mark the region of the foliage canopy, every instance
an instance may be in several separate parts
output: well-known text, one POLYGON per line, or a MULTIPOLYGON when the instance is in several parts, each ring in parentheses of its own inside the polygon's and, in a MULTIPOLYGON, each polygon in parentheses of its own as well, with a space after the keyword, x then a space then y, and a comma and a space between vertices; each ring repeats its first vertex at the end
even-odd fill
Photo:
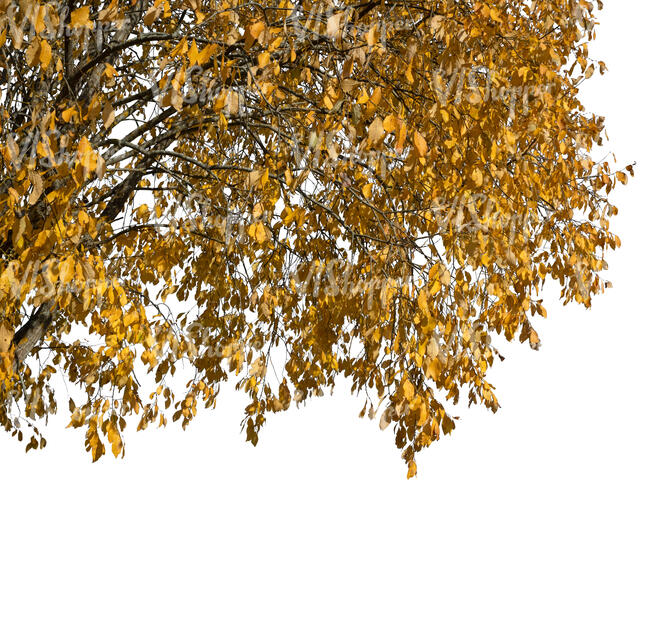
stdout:
POLYGON ((109 445, 116 456, 124 452, 123 431, 130 416, 140 429, 171 419, 189 423, 200 405, 214 408, 220 384, 232 373, 250 397, 242 425, 253 444, 268 415, 331 388, 340 374, 367 397, 371 416, 378 412, 382 429, 390 426, 412 476, 415 454, 455 426, 447 405, 466 391, 468 399, 496 411, 499 405, 486 375, 498 352, 492 343, 495 334, 539 345, 532 318, 546 313, 538 294, 546 279, 560 282, 563 299, 588 305, 603 288, 604 253, 621 243, 609 230, 611 190, 628 175, 590 156, 604 132, 603 119, 586 113, 578 98, 578 85, 605 65, 589 60, 587 45, 594 35, 595 5, 585 0, 302 1, 169 0, 110 2, 0 0, 0 424, 32 448, 43 446, 42 425, 57 408, 56 382, 65 379, 72 426, 85 430, 85 447, 97 460, 109 445), (191 380, 183 388, 174 377, 183 361, 192 368, 191 380))

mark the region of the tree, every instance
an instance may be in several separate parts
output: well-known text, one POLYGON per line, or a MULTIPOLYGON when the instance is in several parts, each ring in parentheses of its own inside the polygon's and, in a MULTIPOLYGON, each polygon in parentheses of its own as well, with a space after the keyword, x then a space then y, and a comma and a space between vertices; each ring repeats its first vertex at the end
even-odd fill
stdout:
POLYGON ((469 401, 496 411, 499 403, 485 375, 497 355, 493 334, 539 346, 532 318, 546 313, 538 293, 548 278, 561 283, 563 299, 589 305, 603 287, 604 252, 621 244, 609 230, 611 190, 628 175, 591 156, 604 131, 604 119, 586 113, 578 98, 579 84, 605 65, 589 60, 587 45, 594 38, 595 7, 585 0, 495 0, 266 2, 143 0, 100 2, 0 0, 0 169, 0 423, 30 449, 45 446, 41 425, 57 408, 56 381, 65 380, 72 426, 85 429, 85 448, 98 460, 109 443, 115 456, 124 453, 122 434, 130 416, 140 429, 172 419, 186 426, 200 406, 214 408, 220 384, 232 373, 250 398, 241 427, 254 445, 267 416, 333 387, 337 376, 344 375, 367 400, 362 413, 381 413, 380 427, 392 426, 410 476, 416 472, 414 454, 454 428, 455 419, 444 405, 466 391, 469 401), (171 381, 183 362, 193 374, 185 388, 171 381))

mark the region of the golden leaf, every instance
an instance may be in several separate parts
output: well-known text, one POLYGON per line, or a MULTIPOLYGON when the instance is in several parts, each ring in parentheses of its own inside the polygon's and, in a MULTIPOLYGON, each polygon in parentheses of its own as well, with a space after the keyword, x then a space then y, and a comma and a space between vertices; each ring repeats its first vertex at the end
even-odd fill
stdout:
POLYGON ((70 26, 73 28, 93 28, 93 22, 89 20, 90 10, 90 6, 85 6, 79 8, 72 11, 70 15, 70 26))
POLYGON ((249 31, 253 39, 258 39, 262 33, 265 29, 265 23, 262 21, 257 21, 249 26, 249 31))
POLYGON ((330 16, 327 21, 326 30, 328 37, 335 39, 339 39, 341 35, 341 21, 344 15, 343 13, 337 13, 330 16))
POLYGON ((380 118, 375 118, 370 126, 368 130, 368 138, 371 146, 376 146, 383 140, 385 133, 383 123, 380 118))
POLYGON ((417 465, 415 461, 411 459, 408 463, 408 467, 407 478, 409 479, 416 476, 417 474, 417 465))
POLYGON ((264 67, 269 63, 270 59, 270 54, 268 51, 264 51, 258 55, 258 63, 259 67, 263 68, 264 67))
POLYGON ((68 284, 74 278, 75 272, 75 262, 73 257, 68 256, 60 263, 59 270, 59 275, 60 279, 63 284, 68 284))
POLYGON ((398 118, 394 114, 390 114, 384 118, 383 123, 383 129, 388 133, 392 133, 396 131, 400 126, 398 118))
POLYGON ((416 130, 414 133, 414 144, 417 151, 420 156, 423 157, 426 155, 428 149, 427 144, 423 136, 416 130))
POLYGON ((43 70, 47 69, 51 61, 52 55, 52 50, 50 45, 46 40, 42 40, 40 46, 40 53, 39 58, 41 66, 43 70))
POLYGON ((268 236, 266 228, 263 223, 258 221, 259 222, 254 223, 249 226, 248 233, 257 243, 262 244, 268 239, 268 236))

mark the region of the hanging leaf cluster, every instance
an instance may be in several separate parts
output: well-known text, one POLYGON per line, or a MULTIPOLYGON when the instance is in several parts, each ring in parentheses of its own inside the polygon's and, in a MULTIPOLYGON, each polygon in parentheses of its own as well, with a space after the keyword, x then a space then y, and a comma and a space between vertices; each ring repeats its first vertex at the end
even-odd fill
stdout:
POLYGON ((412 476, 416 453, 455 427, 454 405, 462 398, 496 411, 499 403, 486 376, 496 357, 499 337, 540 346, 534 318, 547 315, 539 293, 547 280, 560 283, 563 299, 586 305, 604 289, 605 252, 621 244, 608 228, 617 210, 609 201, 611 190, 634 172, 592 157, 604 134, 604 119, 585 111, 579 100, 579 84, 606 67, 587 55, 594 34, 596 6, 587 0, 287 1, 186 0, 119 1, 0 0, 0 425, 32 448, 45 446, 43 426, 62 401, 95 461, 109 449, 123 455, 127 421, 141 429, 175 420, 186 426, 201 409, 216 409, 220 384, 231 377, 248 396, 241 427, 253 445, 269 416, 345 382, 367 399, 363 411, 391 430, 412 476))

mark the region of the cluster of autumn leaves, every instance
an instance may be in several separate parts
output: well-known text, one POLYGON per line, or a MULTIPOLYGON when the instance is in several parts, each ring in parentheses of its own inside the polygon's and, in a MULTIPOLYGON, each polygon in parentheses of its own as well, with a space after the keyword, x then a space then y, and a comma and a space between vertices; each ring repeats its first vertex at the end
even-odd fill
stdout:
POLYGON ((220 384, 231 376, 249 398, 241 425, 253 444, 268 415, 332 388, 341 374, 368 400, 363 410, 390 428, 413 476, 416 453, 454 428, 456 419, 446 406, 462 397, 496 411, 498 402, 486 375, 498 353, 493 343, 498 335, 540 346, 532 317, 546 314, 539 295, 547 277, 561 283, 564 298, 587 304, 603 287, 604 252, 620 243, 609 230, 611 190, 628 175, 590 157, 603 132, 603 119, 587 114, 578 100, 578 85, 599 66, 587 56, 594 23, 593 4, 581 0, 385 2, 176 2, 172 0, 72 3, 0 0, 0 55, 5 66, 0 103, 0 239, 3 243, 0 265, 0 423, 33 448, 44 444, 40 426, 56 410, 55 377, 69 382, 71 425, 85 430, 87 448, 97 460, 109 445, 116 456, 123 452, 128 417, 138 417, 137 429, 178 419, 185 427, 202 407, 214 409, 220 384), (491 79, 447 98, 452 77, 477 68, 491 79), (509 88, 531 96, 519 104, 491 98, 485 90, 509 88), (239 217, 235 238, 228 217, 239 217))

